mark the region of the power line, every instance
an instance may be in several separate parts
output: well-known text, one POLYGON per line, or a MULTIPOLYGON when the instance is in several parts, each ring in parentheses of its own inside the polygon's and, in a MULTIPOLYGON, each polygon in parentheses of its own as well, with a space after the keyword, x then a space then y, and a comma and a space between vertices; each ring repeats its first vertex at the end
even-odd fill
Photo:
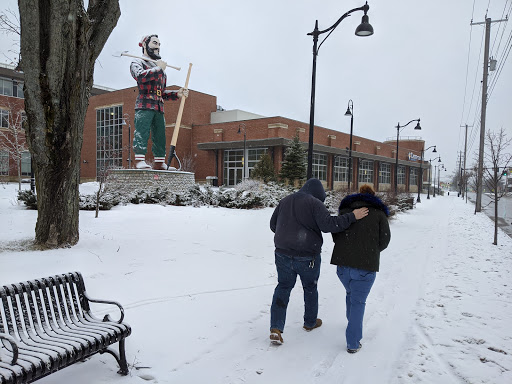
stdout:
MULTIPOLYGON (((475 72, 475 76, 473 88, 471 101, 470 106, 468 110, 468 117, 471 112, 474 96, 475 91, 478 79, 478 73, 479 75, 478 68, 478 64, 475 72)), ((480 63, 481 61, 481 55, 482 55, 484 39, 485 33, 482 33, 482 38, 481 42, 479 55, 477 63, 480 63)), ((467 117, 465 120, 467 121, 467 117)))
MULTIPOLYGON (((489 100, 503 69, 512 48, 512 30, 511 30, 504 48, 503 53, 499 59, 499 64, 496 73, 493 77, 489 89, 488 98, 489 100)), ((512 2, 509 10, 509 14, 512 7, 512 2)), ((508 13, 507 15, 507 21, 504 23, 507 24, 508 22, 508 13)))
MULTIPOLYGON (((499 50, 503 37, 506 27, 507 23, 503 24, 503 28, 498 46, 496 50, 497 51, 494 51, 494 47, 502 25, 500 24, 498 25, 498 29, 496 33, 496 36, 493 43, 491 50, 491 55, 492 57, 492 52, 499 52, 499 50)), ((510 7, 508 12, 505 12, 506 7, 508 2, 508 0, 506 0, 501 17, 501 19, 507 17, 507 19, 510 12, 510 7)), ((510 6, 512 7, 512 2, 510 6)))
MULTIPOLYGON (((512 45, 512 29, 509 34, 502 53, 500 57, 497 58, 498 62, 498 67, 494 74, 492 77, 488 93, 487 100, 489 100, 500 76, 505 64, 511 49, 512 45)), ((502 15, 502 19, 504 15, 505 17, 503 25, 504 26, 501 34, 500 41, 496 50, 494 54, 498 55, 501 44, 508 22, 508 17, 512 9, 512 1, 510 4, 507 11, 506 11, 508 0, 506 0, 502 15)), ((499 23, 498 30, 501 28, 501 23, 499 23)))

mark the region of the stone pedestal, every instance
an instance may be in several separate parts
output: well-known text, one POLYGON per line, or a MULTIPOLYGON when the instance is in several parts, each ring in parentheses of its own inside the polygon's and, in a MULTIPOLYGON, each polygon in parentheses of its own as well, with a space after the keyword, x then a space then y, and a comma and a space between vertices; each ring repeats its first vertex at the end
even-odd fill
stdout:
POLYGON ((118 169, 109 171, 108 182, 111 182, 123 185, 125 189, 133 190, 135 191, 148 189, 152 187, 164 187, 177 194, 182 194, 189 190, 190 187, 195 184, 195 174, 191 172, 177 171, 153 170, 121 169, 118 169))

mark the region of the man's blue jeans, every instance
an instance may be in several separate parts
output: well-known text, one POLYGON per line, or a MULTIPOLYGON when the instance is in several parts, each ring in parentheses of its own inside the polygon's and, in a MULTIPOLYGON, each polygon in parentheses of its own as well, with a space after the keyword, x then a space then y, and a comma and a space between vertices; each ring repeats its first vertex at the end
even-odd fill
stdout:
POLYGON ((278 276, 278 284, 274 292, 271 309, 271 315, 270 328, 279 330, 283 333, 285 324, 287 308, 291 291, 296 283, 297 274, 299 275, 302 283, 304 294, 304 326, 309 327, 313 327, 316 323, 318 312, 318 298, 317 283, 319 278, 321 259, 320 254, 315 257, 313 266, 311 267, 312 257, 292 257, 280 254, 275 251, 275 260, 278 276))
POLYGON ((348 322, 346 333, 347 349, 357 349, 362 338, 363 320, 366 301, 376 277, 376 272, 369 271, 350 267, 337 266, 337 275, 344 286, 346 290, 346 315, 348 322))

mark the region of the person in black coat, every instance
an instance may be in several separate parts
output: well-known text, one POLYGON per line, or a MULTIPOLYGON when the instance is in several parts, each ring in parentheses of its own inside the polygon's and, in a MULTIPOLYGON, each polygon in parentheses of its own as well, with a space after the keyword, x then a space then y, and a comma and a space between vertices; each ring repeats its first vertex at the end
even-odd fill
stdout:
POLYGON ((332 234, 335 245, 331 260, 331 264, 337 265, 337 274, 346 291, 346 315, 348 322, 346 332, 347 350, 350 354, 357 352, 361 347, 363 321, 366 299, 376 278, 376 274, 379 270, 380 258, 380 252, 387 248, 390 241, 391 235, 388 221, 389 211, 386 205, 376 196, 371 186, 363 185, 360 189, 360 193, 347 196, 341 202, 339 208, 340 215, 362 207, 367 207, 369 211, 367 218, 362 221, 358 221, 344 232, 332 234))
POLYGON ((281 334, 284 330, 286 312, 290 294, 296 282, 297 275, 300 276, 304 292, 304 329, 309 331, 322 325, 322 320, 317 318, 318 310, 318 298, 317 283, 320 272, 320 255, 323 242, 322 232, 340 232, 367 215, 368 208, 363 207, 338 216, 332 216, 323 203, 326 197, 325 191, 321 182, 317 178, 308 180, 300 190, 282 199, 274 211, 270 221, 270 229, 274 232, 275 260, 278 277, 278 284, 274 292, 271 309, 270 340, 275 344, 281 344, 283 340, 281 334))

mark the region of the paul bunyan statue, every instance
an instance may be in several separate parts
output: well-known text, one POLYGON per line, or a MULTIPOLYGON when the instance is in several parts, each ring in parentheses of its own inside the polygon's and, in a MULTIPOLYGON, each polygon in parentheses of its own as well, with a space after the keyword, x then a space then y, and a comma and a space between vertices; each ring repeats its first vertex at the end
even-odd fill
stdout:
POLYGON ((160 58, 160 42, 158 36, 154 34, 143 37, 139 44, 142 49, 143 57, 150 60, 137 59, 133 60, 130 67, 131 75, 137 82, 139 93, 136 100, 134 124, 135 128, 133 144, 135 159, 135 168, 140 169, 148 169, 152 167, 145 160, 150 133, 152 140, 152 150, 154 157, 154 170, 168 170, 165 160, 166 154, 166 141, 164 107, 164 100, 176 100, 183 97, 188 97, 188 89, 181 88, 177 91, 165 90, 167 77, 165 73, 167 63, 160 58))

